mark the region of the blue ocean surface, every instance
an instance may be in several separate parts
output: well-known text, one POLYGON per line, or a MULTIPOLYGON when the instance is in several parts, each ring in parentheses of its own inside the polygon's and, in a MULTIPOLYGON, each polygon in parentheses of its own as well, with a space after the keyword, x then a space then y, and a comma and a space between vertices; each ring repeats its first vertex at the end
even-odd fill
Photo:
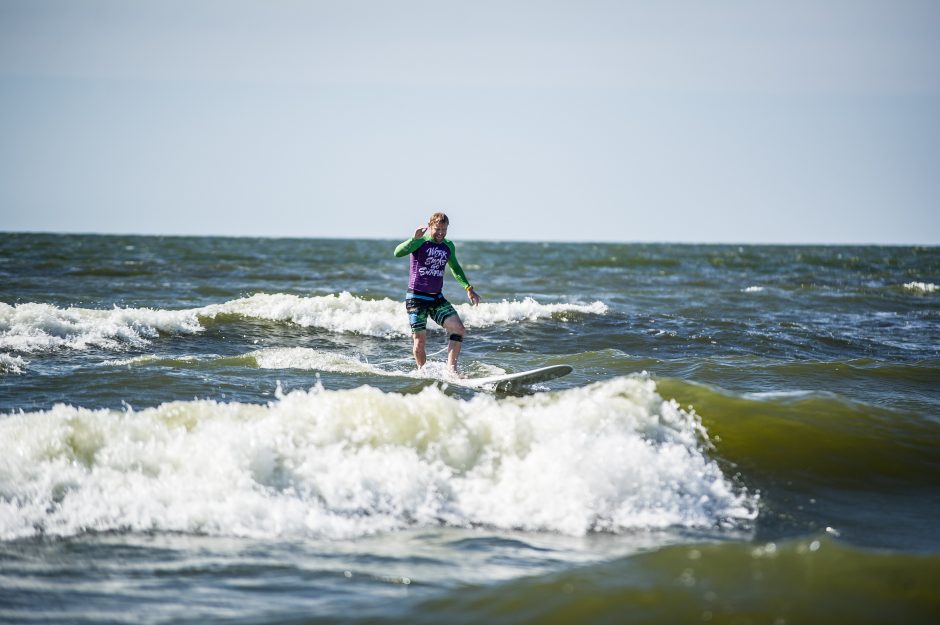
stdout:
POLYGON ((462 380, 446 376, 444 330, 429 322, 429 366, 416 371, 403 301, 409 262, 391 255, 397 241, 0 234, 0 623, 929 623, 940 619, 940 495, 940 249, 931 247, 770 246, 485 242, 461 241, 454 231, 459 260, 484 301, 473 308, 450 275, 444 289, 468 329, 461 358, 462 380), (477 378, 569 363, 572 374, 509 394, 472 383, 477 378))

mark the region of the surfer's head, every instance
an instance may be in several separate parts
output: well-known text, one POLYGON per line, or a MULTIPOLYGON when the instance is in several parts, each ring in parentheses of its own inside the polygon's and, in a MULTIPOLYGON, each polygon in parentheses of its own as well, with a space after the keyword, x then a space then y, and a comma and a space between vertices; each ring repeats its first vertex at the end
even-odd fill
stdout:
POLYGON ((445 224, 445 225, 449 225, 449 219, 445 213, 441 212, 437 212, 432 214, 428 222, 429 227, 437 223, 441 222, 445 224))
POLYGON ((447 215, 441 212, 437 212, 432 214, 428 222, 428 232, 435 241, 439 243, 443 240, 447 233, 449 222, 447 215))

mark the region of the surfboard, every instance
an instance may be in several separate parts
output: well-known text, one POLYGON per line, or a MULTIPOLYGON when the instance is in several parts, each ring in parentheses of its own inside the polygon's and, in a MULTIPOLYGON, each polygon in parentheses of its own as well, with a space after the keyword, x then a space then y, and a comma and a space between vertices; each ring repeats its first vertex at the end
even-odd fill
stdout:
POLYGON ((494 385, 497 391, 512 391, 536 383, 555 379, 567 375, 574 370, 570 365, 552 365, 550 366, 519 372, 481 378, 469 378, 462 381, 475 387, 494 385))

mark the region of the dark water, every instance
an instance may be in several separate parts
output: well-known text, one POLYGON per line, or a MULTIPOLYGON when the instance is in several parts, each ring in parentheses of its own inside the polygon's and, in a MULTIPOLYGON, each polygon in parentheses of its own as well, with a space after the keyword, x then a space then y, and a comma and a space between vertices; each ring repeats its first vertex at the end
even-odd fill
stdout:
POLYGON ((408 263, 390 254, 397 241, 360 241, 76 236, 1 234, 0 259, 0 623, 309 623, 313 622, 542 623, 926 623, 940 618, 940 530, 940 291, 940 248, 561 244, 457 241, 459 258, 485 303, 470 309, 450 276, 445 290, 469 329, 461 364, 469 379, 442 383, 445 336, 436 326, 429 332, 430 371, 414 373, 401 297, 408 263), (564 362, 575 367, 573 374, 515 395, 475 387, 471 378, 564 362))

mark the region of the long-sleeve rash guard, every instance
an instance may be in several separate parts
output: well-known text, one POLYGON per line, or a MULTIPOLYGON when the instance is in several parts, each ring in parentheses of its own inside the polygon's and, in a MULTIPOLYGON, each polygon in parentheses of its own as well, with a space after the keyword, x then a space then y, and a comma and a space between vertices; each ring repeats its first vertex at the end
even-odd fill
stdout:
POLYGON ((423 237, 408 239, 397 246, 394 253, 397 258, 410 254, 410 269, 409 290, 434 294, 442 292, 445 265, 449 268, 452 274, 459 284, 467 290, 471 286, 463 270, 457 261, 454 244, 446 238, 440 243, 435 242, 428 234, 423 237))

